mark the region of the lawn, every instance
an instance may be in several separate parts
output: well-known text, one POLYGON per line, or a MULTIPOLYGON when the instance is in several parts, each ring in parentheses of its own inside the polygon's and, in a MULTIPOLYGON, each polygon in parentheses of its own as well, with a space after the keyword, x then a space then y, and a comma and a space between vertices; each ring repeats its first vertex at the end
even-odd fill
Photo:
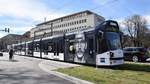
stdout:
POLYGON ((92 82, 96 84, 150 84, 150 65, 141 64, 129 63, 125 63, 124 65, 111 68, 100 68, 96 69, 95 67, 86 66, 72 67, 73 68, 60 69, 56 70, 56 71, 64 73, 78 78, 92 82))

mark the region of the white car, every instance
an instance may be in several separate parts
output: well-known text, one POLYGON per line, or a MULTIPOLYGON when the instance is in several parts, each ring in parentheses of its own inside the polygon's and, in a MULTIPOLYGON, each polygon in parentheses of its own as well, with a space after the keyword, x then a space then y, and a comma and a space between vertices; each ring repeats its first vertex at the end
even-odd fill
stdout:
POLYGON ((150 58, 149 58, 145 60, 148 62, 150 62, 150 58))

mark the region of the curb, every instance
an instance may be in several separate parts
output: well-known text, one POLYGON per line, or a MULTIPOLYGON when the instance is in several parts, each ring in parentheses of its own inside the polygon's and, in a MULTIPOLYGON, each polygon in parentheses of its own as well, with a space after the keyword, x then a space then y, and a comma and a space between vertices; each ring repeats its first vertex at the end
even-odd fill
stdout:
POLYGON ((72 82, 76 84, 93 84, 93 83, 83 80, 70 76, 66 74, 60 73, 61 72, 52 71, 44 66, 44 64, 40 63, 39 62, 39 67, 43 70, 49 73, 64 79, 72 82))

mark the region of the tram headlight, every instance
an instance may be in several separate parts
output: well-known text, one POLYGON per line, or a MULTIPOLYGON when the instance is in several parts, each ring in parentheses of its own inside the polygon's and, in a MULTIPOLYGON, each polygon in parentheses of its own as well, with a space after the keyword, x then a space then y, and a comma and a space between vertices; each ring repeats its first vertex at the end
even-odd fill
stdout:
POLYGON ((114 57, 114 53, 112 52, 110 52, 110 57, 114 57))

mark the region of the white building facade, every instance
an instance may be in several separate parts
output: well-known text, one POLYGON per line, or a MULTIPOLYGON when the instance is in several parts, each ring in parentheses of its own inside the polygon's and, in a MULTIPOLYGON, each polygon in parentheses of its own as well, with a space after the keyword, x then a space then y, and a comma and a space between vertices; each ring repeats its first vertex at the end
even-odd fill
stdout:
POLYGON ((35 28, 31 29, 31 32, 30 37, 32 38, 38 36, 36 37, 40 36, 39 37, 43 35, 45 32, 47 36, 57 35, 59 34, 63 34, 67 32, 81 31, 79 30, 83 29, 94 28, 99 24, 105 20, 103 17, 96 14, 87 10, 85 11, 81 11, 83 12, 76 13, 66 16, 52 20, 38 24, 35 28))

